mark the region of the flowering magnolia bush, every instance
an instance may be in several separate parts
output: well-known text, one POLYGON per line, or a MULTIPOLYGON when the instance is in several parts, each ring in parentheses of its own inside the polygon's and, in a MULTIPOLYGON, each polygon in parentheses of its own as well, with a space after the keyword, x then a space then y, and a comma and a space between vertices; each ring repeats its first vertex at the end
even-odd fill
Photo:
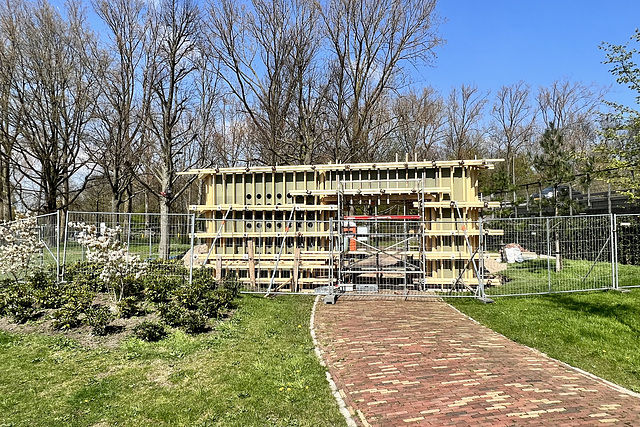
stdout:
POLYGON ((136 255, 129 255, 127 245, 123 244, 118 237, 121 228, 106 228, 100 233, 95 225, 87 225, 83 223, 69 223, 76 229, 80 231, 77 237, 78 242, 87 249, 87 260, 101 265, 100 279, 107 284, 115 302, 120 302, 125 294, 127 279, 133 278, 138 280, 146 270, 146 264, 136 255))
POLYGON ((37 217, 18 214, 16 220, 11 222, 5 223, 0 225, 0 274, 11 274, 15 280, 26 275, 32 258, 44 247, 44 243, 40 240, 37 229, 37 217))

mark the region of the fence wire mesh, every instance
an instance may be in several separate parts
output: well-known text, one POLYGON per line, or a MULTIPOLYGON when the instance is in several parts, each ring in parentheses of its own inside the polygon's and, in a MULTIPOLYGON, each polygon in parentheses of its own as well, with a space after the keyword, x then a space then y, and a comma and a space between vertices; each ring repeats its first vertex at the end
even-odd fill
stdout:
POLYGON ((627 288, 640 287, 640 214, 628 214, 624 215, 615 215, 616 259, 616 282, 620 288, 627 288))
POLYGON ((274 292, 305 292, 312 291, 316 288, 327 288, 334 280, 332 275, 334 266, 331 245, 333 233, 332 221, 305 221, 291 218, 288 213, 280 212, 280 215, 254 217, 250 220, 195 218, 194 258, 193 262, 194 268, 211 268, 219 278, 232 274, 238 279, 243 291, 261 293, 274 292))
POLYGON ((338 269, 339 286, 341 291, 357 294, 381 293, 403 295, 414 294, 425 290, 424 242, 422 233, 424 225, 422 222, 413 220, 354 220, 342 221, 339 236, 335 242, 334 251, 339 254, 338 269))
MULTIPOLYGON (((86 261, 86 251, 78 242, 77 223, 92 224, 101 233, 107 228, 119 228, 118 236, 132 254, 143 260, 160 264, 166 273, 180 275, 189 281, 195 268, 207 268, 219 278, 232 274, 238 278, 245 292, 322 292, 335 289, 360 295, 385 294, 409 296, 466 297, 528 295, 632 287, 640 286, 640 252, 637 242, 640 232, 640 215, 622 215, 489 219, 479 221, 359 220, 328 221, 311 223, 283 216, 276 218, 254 218, 250 225, 238 220, 206 219, 184 214, 169 214, 166 239, 162 239, 160 214, 132 214, 70 212, 38 216, 36 229, 42 248, 30 260, 31 265, 52 268, 63 281, 65 268, 86 261)), ((10 243, 2 241, 0 251, 10 243)))
POLYGON ((490 296, 524 295, 615 288, 613 263, 614 251, 613 239, 612 216, 594 216, 503 219, 489 220, 483 222, 485 232, 484 247, 485 293, 490 296))
POLYGON ((118 236, 120 241, 127 249, 129 254, 139 256, 141 260, 163 264, 162 269, 168 274, 185 274, 185 269, 191 268, 188 258, 184 259, 192 244, 191 239, 193 215, 183 214, 168 214, 166 241, 162 242, 161 221, 161 214, 68 212, 61 231, 62 241, 59 250, 60 255, 61 275, 63 279, 66 268, 77 263, 83 263, 87 261, 86 249, 77 241, 81 224, 95 226, 99 234, 103 234, 107 228, 119 229, 118 236))

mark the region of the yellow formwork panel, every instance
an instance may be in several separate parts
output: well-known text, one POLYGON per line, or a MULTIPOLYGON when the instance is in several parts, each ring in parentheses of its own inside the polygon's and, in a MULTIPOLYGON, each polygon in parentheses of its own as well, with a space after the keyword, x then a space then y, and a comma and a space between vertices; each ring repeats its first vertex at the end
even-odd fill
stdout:
POLYGON ((282 283, 292 279, 292 272, 297 271, 304 289, 313 289, 313 274, 319 274, 326 281, 326 271, 331 255, 331 238, 338 239, 341 231, 337 222, 352 211, 373 212, 382 206, 393 211, 417 213, 424 222, 421 232, 422 250, 410 256, 424 259, 426 283, 446 286, 459 278, 468 283, 474 281, 473 272, 464 266, 479 243, 477 222, 481 209, 494 206, 479 200, 478 177, 480 171, 492 168, 500 159, 371 163, 199 169, 186 172, 199 175, 205 186, 205 204, 191 206, 193 211, 202 212, 207 224, 197 232, 195 236, 207 241, 209 246, 216 241, 207 261, 209 267, 236 272, 242 281, 264 282, 268 263, 265 257, 271 262, 281 253, 282 263, 278 265, 277 279, 282 283), (247 274, 247 268, 259 269, 260 261, 263 267, 257 277, 247 274), (299 259, 293 259, 297 249, 302 253, 299 259))

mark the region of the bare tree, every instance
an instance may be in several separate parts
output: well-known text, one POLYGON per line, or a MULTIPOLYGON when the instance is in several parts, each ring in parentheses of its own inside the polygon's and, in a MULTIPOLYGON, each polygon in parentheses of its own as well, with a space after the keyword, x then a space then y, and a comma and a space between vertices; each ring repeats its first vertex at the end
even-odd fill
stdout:
POLYGON ((394 100, 392 114, 395 121, 395 126, 393 132, 393 138, 397 143, 400 152, 409 153, 415 153, 420 159, 435 158, 441 150, 445 120, 443 99, 430 87, 425 87, 419 95, 413 91, 399 96, 394 100))
POLYGON ((6 1, 0 4, 0 220, 8 221, 12 219, 11 161, 14 147, 19 133, 19 127, 15 118, 19 116, 18 107, 15 101, 15 89, 18 84, 18 70, 17 70, 19 55, 18 39, 19 35, 19 19, 23 18, 23 2, 6 1))
POLYGON ((31 185, 42 190, 43 199, 38 206, 32 206, 32 210, 50 212, 67 208, 88 183, 92 170, 87 164, 83 145, 87 135, 87 127, 94 113, 98 82, 92 72, 95 67, 86 53, 89 46, 95 45, 95 39, 87 29, 83 11, 77 2, 71 1, 66 4, 65 19, 47 2, 26 6, 25 22, 20 32, 18 73, 20 82, 15 88, 15 98, 19 112, 20 135, 16 142, 16 164, 22 176, 23 186, 31 185))
POLYGON ((257 155, 248 161, 264 163, 310 163, 316 154, 321 140, 316 122, 320 114, 322 84, 320 74, 315 61, 319 46, 319 16, 317 4, 309 0, 252 0, 250 4, 239 4, 232 0, 212 0, 209 9, 209 47, 216 53, 221 69, 221 75, 229 92, 239 100, 241 110, 251 122, 255 132, 257 155))
POLYGON ((95 11, 110 31, 108 49, 109 57, 105 59, 102 51, 95 52, 100 61, 109 61, 101 76, 101 95, 97 113, 98 123, 94 130, 95 143, 90 148, 91 157, 101 169, 111 191, 111 211, 120 212, 122 205, 130 201, 133 196, 132 186, 139 159, 141 124, 141 85, 140 67, 142 58, 145 29, 143 16, 145 4, 142 0, 96 0, 94 4, 95 11))
MULTIPOLYGON (((503 184, 511 183, 512 188, 516 183, 516 160, 518 156, 526 147, 531 145, 534 135, 537 109, 531 102, 531 91, 529 86, 521 81, 513 85, 500 87, 495 97, 491 112, 492 123, 490 129, 491 140, 495 147, 497 155, 506 159, 505 163, 498 166, 501 170, 503 177, 503 184)), ((514 187, 513 196, 515 201, 516 194, 514 187)))
POLYGON ((430 63, 434 56, 433 50, 441 41, 436 32, 435 0, 329 0, 323 11, 325 29, 330 43, 331 67, 330 83, 332 89, 330 93, 331 111, 335 131, 333 155, 337 159, 348 161, 366 160, 370 148, 376 146, 376 141, 370 140, 375 127, 385 121, 371 120, 386 94, 398 89, 403 85, 403 69, 418 62, 430 63))
POLYGON ((446 112, 447 122, 444 139, 446 152, 449 158, 456 159, 463 159, 472 157, 480 151, 483 133, 479 123, 483 113, 484 108, 487 102, 488 93, 481 93, 475 85, 469 86, 463 84, 459 89, 455 88, 451 91, 445 108, 446 112))
POLYGON ((168 258, 170 249, 169 234, 169 215, 173 203, 188 187, 191 181, 181 182, 177 172, 202 164, 203 153, 190 150, 197 138, 192 111, 194 107, 192 100, 195 93, 194 75, 197 68, 196 59, 199 55, 197 40, 200 28, 200 20, 199 9, 193 0, 162 0, 158 5, 150 8, 147 36, 145 80, 144 89, 146 98, 145 109, 145 141, 147 145, 140 153, 145 159, 147 165, 140 178, 140 182, 150 191, 158 194, 160 202, 160 233, 159 256, 163 259, 168 258))
POLYGON ((592 146, 597 136, 596 124, 599 110, 604 94, 604 90, 593 85, 588 85, 578 82, 571 82, 567 80, 554 81, 549 87, 541 87, 538 92, 537 99, 542 127, 554 122, 556 128, 563 134, 564 143, 580 151, 592 146))

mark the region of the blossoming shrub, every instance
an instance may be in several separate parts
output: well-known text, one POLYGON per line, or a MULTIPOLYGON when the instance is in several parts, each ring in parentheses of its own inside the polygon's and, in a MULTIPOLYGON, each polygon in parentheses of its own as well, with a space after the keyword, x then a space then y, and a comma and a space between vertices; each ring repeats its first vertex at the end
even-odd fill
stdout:
POLYGON ((35 256, 44 247, 44 243, 39 239, 38 230, 37 217, 17 214, 17 220, 0 225, 0 274, 12 276, 16 282, 20 279, 26 277, 31 266, 31 262, 35 256))
MULTIPOLYGON (((179 261, 154 261, 146 263, 128 253, 127 246, 120 241, 118 227, 102 229, 101 234, 95 226, 83 224, 69 224, 78 230, 77 240, 85 249, 87 262, 66 266, 64 273, 64 282, 59 282, 55 271, 44 269, 29 273, 27 268, 32 257, 21 257, 16 263, 6 266, 4 271, 12 273, 13 278, 0 282, 0 316, 8 315, 18 322, 23 322, 40 315, 47 310, 53 320, 52 327, 59 329, 69 329, 85 325, 90 326, 93 334, 102 335, 109 332, 109 326, 116 314, 123 318, 150 315, 159 317, 161 324, 148 324, 136 330, 135 334, 150 340, 158 339, 166 333, 165 325, 178 328, 190 333, 199 333, 208 329, 212 321, 234 307, 239 291, 239 283, 233 276, 219 282, 214 279, 210 270, 198 268, 192 271, 193 280, 189 284, 189 270, 179 261)), ((23 243, 36 236, 25 232, 31 225, 23 230, 19 240, 23 243)), ((30 246, 22 246, 27 251, 39 251, 39 245, 32 241, 30 246)), ((13 233, 6 233, 2 236, 17 236, 15 229, 13 233)))
POLYGON ((80 231, 77 237, 78 243, 85 247, 87 251, 87 260, 100 266, 99 279, 106 284, 114 302, 119 303, 129 290, 127 285, 132 283, 130 279, 139 279, 144 273, 147 265, 136 255, 129 254, 127 245, 122 243, 119 237, 120 227, 111 228, 107 227, 100 233, 95 225, 87 225, 83 223, 71 224, 80 231))

